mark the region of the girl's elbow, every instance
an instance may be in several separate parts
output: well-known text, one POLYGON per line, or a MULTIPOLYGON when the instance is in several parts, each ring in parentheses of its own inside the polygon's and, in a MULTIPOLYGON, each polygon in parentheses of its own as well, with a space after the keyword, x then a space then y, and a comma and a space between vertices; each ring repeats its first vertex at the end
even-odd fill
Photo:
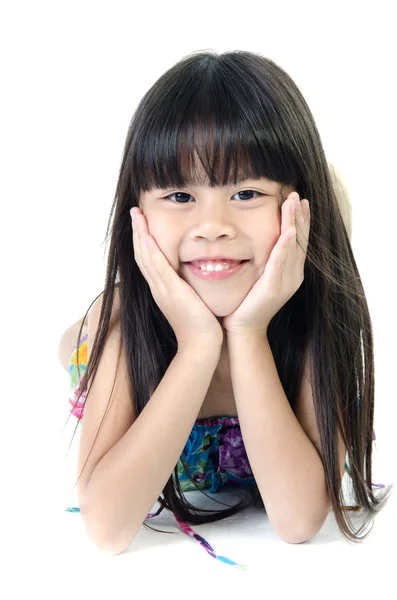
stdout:
POLYGON ((285 538, 285 537, 283 538, 286 543, 293 544, 301 544, 306 542, 309 541, 310 538, 300 539, 302 538, 285 538))
POLYGON ((314 537, 319 531, 322 527, 314 526, 316 527, 311 526, 310 528, 304 528, 299 532, 295 531, 292 533, 285 534, 280 536, 286 543, 295 544, 299 544, 304 543, 308 541, 314 537))
POLYGON ((128 547, 132 542, 134 538, 133 538, 127 542, 124 540, 120 542, 116 540, 107 538, 108 539, 93 539, 93 536, 89 536, 91 541, 100 552, 108 556, 116 556, 122 554, 128 547))
MULTIPOLYGON (((91 524, 86 523, 86 532, 90 540, 101 553, 111 556, 122 554, 129 546, 133 542, 140 527, 134 527, 133 533, 124 531, 122 532, 109 531, 109 528, 98 527, 98 521, 94 524, 91 520, 91 524)), ((100 522, 104 522, 101 519, 100 522)))

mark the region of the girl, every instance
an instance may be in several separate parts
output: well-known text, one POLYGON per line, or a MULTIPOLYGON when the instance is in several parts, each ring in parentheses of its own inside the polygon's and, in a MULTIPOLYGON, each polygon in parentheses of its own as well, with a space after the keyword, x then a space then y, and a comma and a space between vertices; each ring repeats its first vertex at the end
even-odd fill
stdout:
POLYGON ((361 540, 346 515, 347 508, 363 509, 367 524, 388 500, 391 486, 379 497, 374 495, 371 472, 374 408, 374 364, 372 330, 366 297, 350 243, 351 217, 326 159, 321 140, 308 105, 290 77, 272 61, 256 53, 237 51, 218 55, 212 52, 192 53, 160 77, 140 102, 129 128, 116 193, 105 287, 89 314, 87 333, 81 337, 85 316, 68 367, 72 385, 71 411, 82 425, 78 461, 78 498, 86 530, 96 545, 112 555, 124 551, 146 518, 154 517, 165 508, 172 511, 184 532, 194 537, 213 557, 233 565, 238 564, 217 554, 188 524, 209 523, 232 515, 252 504, 266 513, 278 534, 289 543, 301 543, 319 532, 331 508, 344 538, 357 542, 361 540), (211 493, 233 488, 241 492, 240 503, 218 511, 199 509, 188 502, 183 492, 195 489, 211 493), (346 507, 340 481, 345 471, 350 475, 357 507, 346 507), (161 509, 147 515, 157 498, 161 509))

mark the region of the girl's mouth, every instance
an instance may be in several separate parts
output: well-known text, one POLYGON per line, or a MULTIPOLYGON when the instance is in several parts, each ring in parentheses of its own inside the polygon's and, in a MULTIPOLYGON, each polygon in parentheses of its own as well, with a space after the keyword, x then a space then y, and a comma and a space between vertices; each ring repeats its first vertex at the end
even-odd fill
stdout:
POLYGON ((238 273, 243 269, 245 264, 251 261, 247 260, 244 260, 239 263, 228 268, 224 268, 221 270, 209 270, 203 269, 196 267, 191 263, 185 263, 194 274, 204 280, 211 281, 217 281, 226 279, 238 273))

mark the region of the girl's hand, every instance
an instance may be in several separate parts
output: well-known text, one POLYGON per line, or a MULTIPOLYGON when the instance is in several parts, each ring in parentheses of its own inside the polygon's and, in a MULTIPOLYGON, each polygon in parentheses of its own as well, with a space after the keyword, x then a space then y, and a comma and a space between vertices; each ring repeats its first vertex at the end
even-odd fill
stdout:
POLYGON ((179 277, 166 258, 154 239, 149 233, 147 221, 140 209, 134 208, 129 213, 135 217, 132 223, 134 253, 135 259, 142 273, 149 285, 154 299, 173 329, 178 342, 178 348, 199 343, 205 346, 221 348, 223 341, 223 332, 220 323, 189 284, 179 277))
POLYGON ((263 274, 257 281, 243 301, 234 312, 223 318, 223 325, 228 332, 237 333, 253 333, 266 334, 268 326, 272 318, 300 287, 304 279, 304 266, 306 258, 310 226, 310 212, 308 200, 299 200, 299 196, 294 191, 282 206, 282 213, 281 234, 271 253, 263 274), (298 197, 295 201, 295 193, 298 197), (298 238, 300 245, 296 243, 298 238))

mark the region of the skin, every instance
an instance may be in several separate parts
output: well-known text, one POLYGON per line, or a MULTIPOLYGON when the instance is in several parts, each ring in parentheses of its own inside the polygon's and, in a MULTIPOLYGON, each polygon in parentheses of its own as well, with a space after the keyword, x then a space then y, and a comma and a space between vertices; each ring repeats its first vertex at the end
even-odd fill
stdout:
POLYGON ((285 198, 296 188, 264 178, 247 180, 236 185, 214 188, 207 186, 173 188, 143 192, 140 199, 140 207, 148 222, 149 230, 172 267, 196 292, 218 320, 224 332, 224 340, 218 365, 214 377, 218 382, 230 381, 230 374, 225 331, 222 324, 222 317, 229 315, 239 306, 263 272, 271 252, 281 233, 281 190, 285 198), (206 254, 214 254, 249 259, 242 272, 234 277, 218 282, 206 282, 196 277, 184 262, 206 254), (237 194, 247 190, 254 193, 237 194), (163 199, 170 194, 172 199, 163 199))

